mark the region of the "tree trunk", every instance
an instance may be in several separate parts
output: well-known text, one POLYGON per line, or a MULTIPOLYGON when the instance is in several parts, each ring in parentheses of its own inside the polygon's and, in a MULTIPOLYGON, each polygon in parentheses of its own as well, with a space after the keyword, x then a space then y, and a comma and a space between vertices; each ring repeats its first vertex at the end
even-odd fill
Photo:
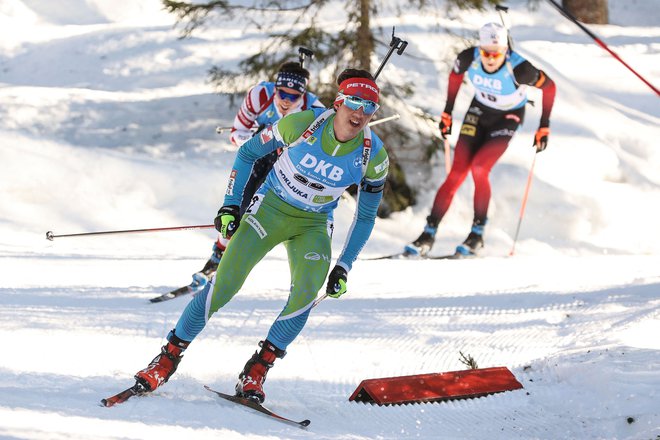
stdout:
POLYGON ((581 22, 589 24, 609 24, 608 7, 608 0, 563 0, 563 6, 581 22))
POLYGON ((357 33, 357 45, 355 55, 359 67, 371 72, 371 55, 374 49, 374 41, 370 26, 370 8, 371 0, 360 0, 359 13, 359 21, 357 33))

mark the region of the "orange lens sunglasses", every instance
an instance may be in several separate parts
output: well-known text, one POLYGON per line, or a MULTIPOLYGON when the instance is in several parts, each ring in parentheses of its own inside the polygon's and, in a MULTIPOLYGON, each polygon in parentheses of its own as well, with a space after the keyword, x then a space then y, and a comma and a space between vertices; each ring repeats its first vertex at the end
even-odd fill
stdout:
POLYGON ((504 53, 499 51, 489 51, 482 49, 480 49, 480 53, 482 57, 483 56, 487 58, 494 58, 496 59, 504 55, 504 53))

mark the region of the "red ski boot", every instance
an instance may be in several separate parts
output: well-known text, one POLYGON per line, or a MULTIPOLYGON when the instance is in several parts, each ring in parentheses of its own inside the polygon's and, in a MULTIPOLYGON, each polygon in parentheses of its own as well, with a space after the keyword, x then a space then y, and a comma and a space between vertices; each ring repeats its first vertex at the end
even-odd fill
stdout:
POLYGON ((265 381, 267 373, 272 366, 276 358, 283 358, 286 353, 285 351, 277 348, 273 344, 266 340, 259 343, 261 350, 255 353, 246 364, 239 378, 236 388, 236 395, 250 399, 262 404, 265 399, 265 394, 263 390, 263 384, 265 381))
POLYGON ((172 331, 168 337, 169 342, 165 346, 161 347, 161 353, 154 358, 146 368, 136 373, 134 377, 137 383, 141 384, 149 392, 153 391, 164 383, 166 383, 176 370, 180 361, 183 357, 182 353, 190 343, 177 338, 172 331))

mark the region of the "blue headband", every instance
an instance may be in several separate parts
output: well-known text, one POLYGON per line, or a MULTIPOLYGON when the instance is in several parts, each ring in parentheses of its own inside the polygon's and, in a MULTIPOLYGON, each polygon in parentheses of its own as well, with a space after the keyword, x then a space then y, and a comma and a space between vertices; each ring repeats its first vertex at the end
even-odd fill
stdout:
POLYGON ((307 79, 303 76, 295 73, 289 72, 279 72, 275 83, 276 87, 286 87, 297 91, 301 93, 305 93, 306 91, 307 79))

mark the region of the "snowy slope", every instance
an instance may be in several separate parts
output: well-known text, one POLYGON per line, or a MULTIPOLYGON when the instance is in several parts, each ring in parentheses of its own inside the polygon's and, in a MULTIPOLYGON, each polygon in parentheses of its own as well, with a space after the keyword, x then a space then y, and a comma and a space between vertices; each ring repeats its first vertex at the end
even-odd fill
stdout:
MULTIPOLYGON (((484 259, 466 261, 358 261, 349 277, 349 293, 340 300, 324 300, 313 312, 305 330, 269 374, 266 403, 284 414, 313 420, 307 431, 288 427, 220 402, 202 388, 204 383, 229 392, 238 373, 285 303, 289 282, 285 252, 280 247, 259 264, 239 295, 213 319, 187 352, 175 377, 153 395, 110 409, 98 406, 99 400, 130 385, 132 375, 156 355, 166 333, 175 324, 187 298, 152 306, 147 299, 185 282, 207 259, 214 234, 208 230, 45 240, 45 234, 208 224, 219 206, 234 152, 227 138, 214 133, 215 126, 230 124, 236 110, 206 82, 206 70, 213 64, 233 65, 262 37, 231 23, 183 41, 157 0, 68 0, 59 2, 5 0, 0 3, 0 325, 4 348, 0 361, 0 439, 149 439, 153 438, 342 439, 588 439, 660 439, 660 240, 656 211, 660 203, 660 105, 652 91, 545 3, 530 12, 521 0, 510 3, 517 49, 552 76, 559 86, 548 150, 537 157, 532 188, 514 257, 508 258, 533 153, 530 144, 541 109, 529 107, 525 125, 492 173, 493 193, 484 259), (465 369, 458 351, 472 355, 481 367, 508 366, 525 389, 466 401, 387 407, 348 403, 348 397, 362 379, 465 369)), ((435 19, 412 14, 378 19, 410 42, 409 53, 430 57, 396 57, 387 68, 392 77, 412 75, 421 87, 415 100, 440 113, 446 88, 445 36, 434 34, 435 19)), ((612 25, 591 27, 627 62, 659 86, 660 22, 654 0, 610 0, 612 25)), ((364 257, 394 253, 418 234, 444 172, 442 158, 435 159, 433 182, 420 183, 419 205, 378 222, 364 257)), ((471 182, 466 181, 442 225, 434 252, 445 254, 466 236, 471 218, 471 182)), ((459 13, 460 20, 440 18, 442 26, 469 31, 498 15, 459 13)), ((349 202, 337 211, 336 251, 340 249, 353 213, 349 202)), ((454 117, 460 118, 468 103, 468 90, 462 90, 454 117)))

